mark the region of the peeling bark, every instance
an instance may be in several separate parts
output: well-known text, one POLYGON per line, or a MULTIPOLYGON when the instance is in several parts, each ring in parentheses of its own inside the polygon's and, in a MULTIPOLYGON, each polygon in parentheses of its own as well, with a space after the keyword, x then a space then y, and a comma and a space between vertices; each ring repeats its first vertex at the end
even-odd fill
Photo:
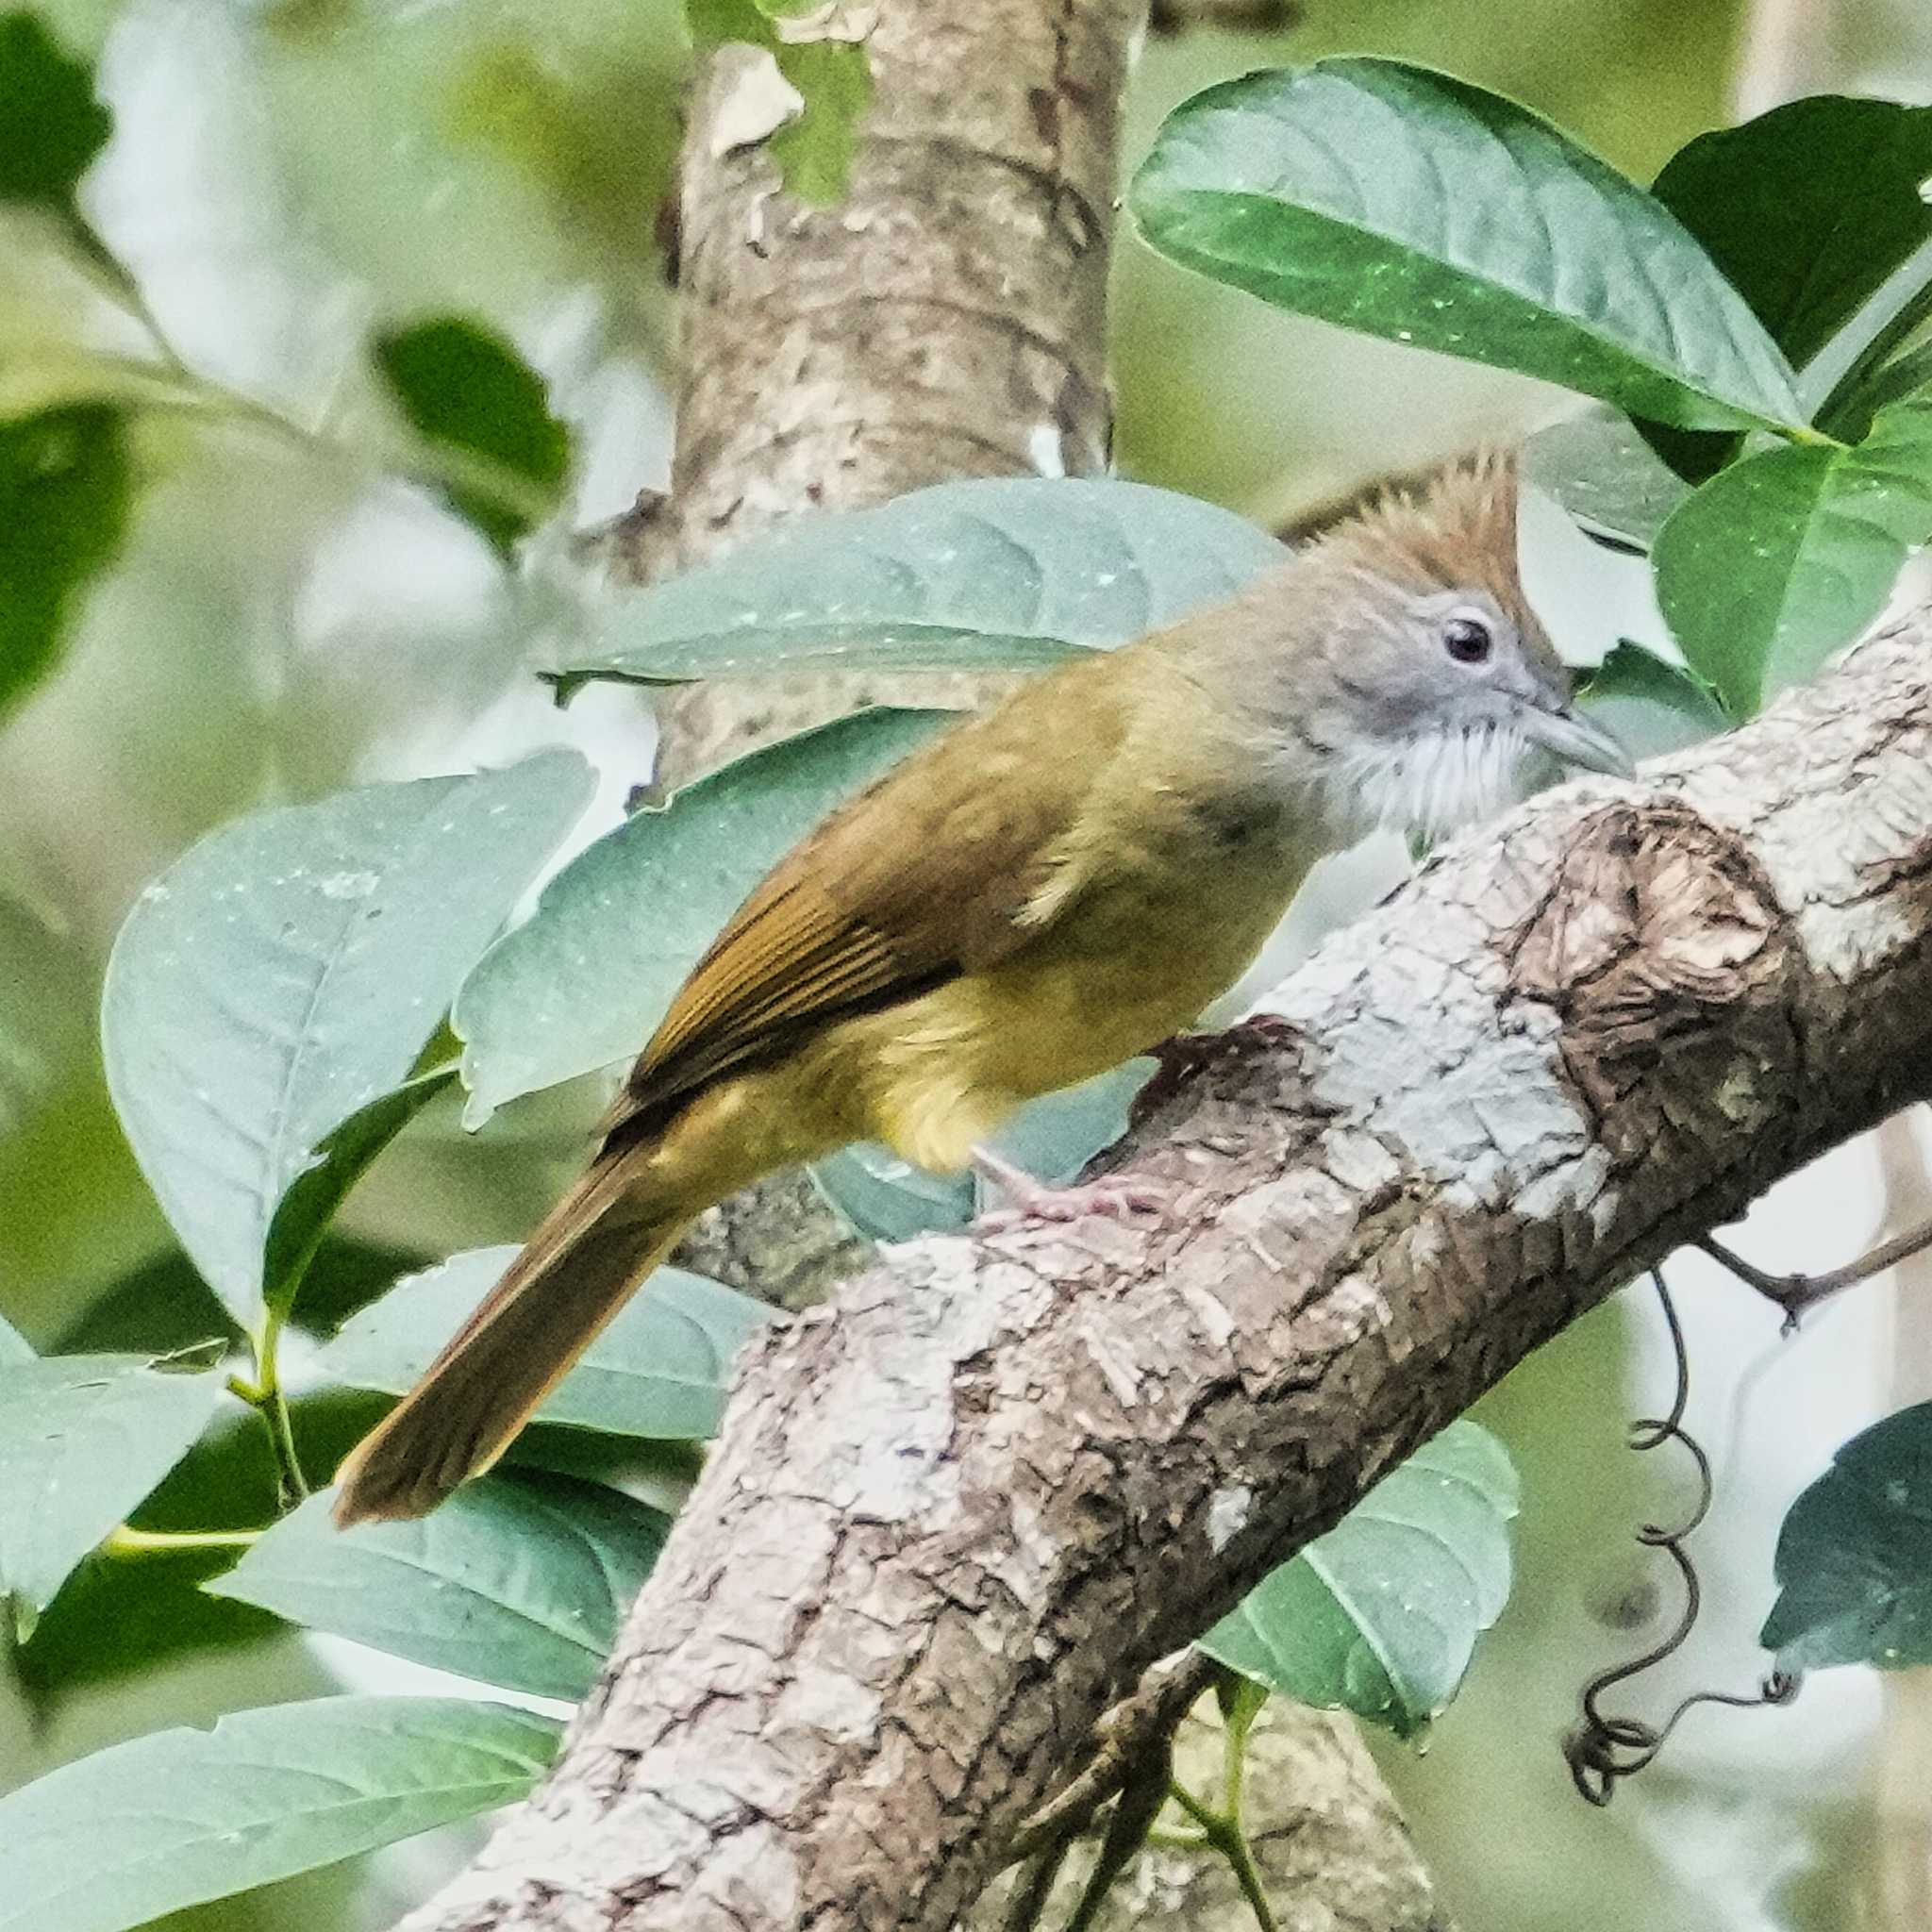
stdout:
POLYGON ((1104 1708, 1153 1660, 1190 1640, 1524 1355, 1638 1270, 1736 1214, 1771 1182, 1932 1088, 1932 623, 1923 614, 1752 726, 1629 785, 1569 786, 1437 859, 1390 903, 1333 940, 1277 991, 1278 1018, 1240 1028, 1178 1062, 1121 1153, 1122 1165, 1171 1191, 1165 1215, 910 1242, 749 1357, 715 1453, 549 1783, 409 1932, 516 1927, 942 1932, 974 1902, 1104 1708))

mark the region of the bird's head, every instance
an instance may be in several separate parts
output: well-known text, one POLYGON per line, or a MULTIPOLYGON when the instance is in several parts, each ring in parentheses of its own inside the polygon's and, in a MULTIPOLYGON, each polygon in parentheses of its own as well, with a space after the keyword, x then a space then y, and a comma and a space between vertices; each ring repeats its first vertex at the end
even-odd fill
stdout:
POLYGON ((1572 708, 1572 678, 1524 595, 1516 559, 1516 468, 1508 456, 1490 454, 1443 467, 1417 484, 1384 492, 1316 538, 1287 569, 1298 575, 1297 603, 1316 617, 1296 655, 1294 720, 1330 812, 1348 832, 1392 824, 1435 835, 1491 814, 1521 796, 1534 752, 1586 769, 1627 776, 1632 762, 1614 738, 1572 708))

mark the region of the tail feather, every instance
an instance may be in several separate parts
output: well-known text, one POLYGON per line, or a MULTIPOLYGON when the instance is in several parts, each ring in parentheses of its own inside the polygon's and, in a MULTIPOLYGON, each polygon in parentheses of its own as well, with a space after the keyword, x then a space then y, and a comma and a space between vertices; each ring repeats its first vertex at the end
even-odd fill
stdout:
POLYGON ((425 1516, 466 1480, 491 1467, 591 1341, 678 1239, 691 1218, 688 1210, 653 1210, 632 1198, 632 1180, 616 1159, 601 1160, 546 1218, 504 1275, 390 1416, 358 1444, 338 1471, 337 1524, 425 1516))

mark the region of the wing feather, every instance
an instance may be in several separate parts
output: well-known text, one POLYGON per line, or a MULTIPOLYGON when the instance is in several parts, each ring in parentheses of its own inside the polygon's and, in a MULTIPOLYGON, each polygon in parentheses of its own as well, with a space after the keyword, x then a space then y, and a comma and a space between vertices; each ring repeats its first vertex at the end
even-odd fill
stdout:
POLYGON ((1044 929, 1023 915, 1056 870, 1056 855, 1119 742, 1118 710, 1105 701, 1106 683, 1089 686, 1082 731, 1070 735, 1051 688, 1088 669, 1084 664, 1037 681, 1031 706, 1007 705, 932 741, 836 813, 788 855, 745 901, 680 988, 604 1125, 611 1134, 797 1036, 799 1029, 917 993, 1001 956, 1044 929), (988 774, 1002 768, 1026 771, 1025 784, 997 783, 988 774))

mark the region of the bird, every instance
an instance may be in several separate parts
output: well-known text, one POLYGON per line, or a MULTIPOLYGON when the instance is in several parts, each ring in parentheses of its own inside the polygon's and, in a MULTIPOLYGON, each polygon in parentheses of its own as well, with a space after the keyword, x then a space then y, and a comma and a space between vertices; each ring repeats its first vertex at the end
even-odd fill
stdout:
POLYGON ((811 830, 755 888, 687 976, 604 1121, 589 1165, 410 1391, 340 1467, 333 1514, 338 1524, 422 1516, 498 1457, 588 1344, 704 1209, 765 1174, 870 1140, 931 1171, 988 1170, 1027 1212, 1132 1211, 1152 1204, 1130 1190, 1041 1190, 989 1154, 986 1141, 1019 1105, 1114 1066, 1188 1027, 1257 955, 1313 862, 1381 826, 1437 836, 1494 813, 1521 794, 1538 752, 1582 769, 1627 776, 1633 768, 1618 741, 1574 708, 1572 678, 1523 592, 1516 558, 1517 466, 1508 452, 1484 451, 1375 495, 1228 597, 1108 652, 1090 651, 1026 682, 988 710, 950 725, 811 830))

